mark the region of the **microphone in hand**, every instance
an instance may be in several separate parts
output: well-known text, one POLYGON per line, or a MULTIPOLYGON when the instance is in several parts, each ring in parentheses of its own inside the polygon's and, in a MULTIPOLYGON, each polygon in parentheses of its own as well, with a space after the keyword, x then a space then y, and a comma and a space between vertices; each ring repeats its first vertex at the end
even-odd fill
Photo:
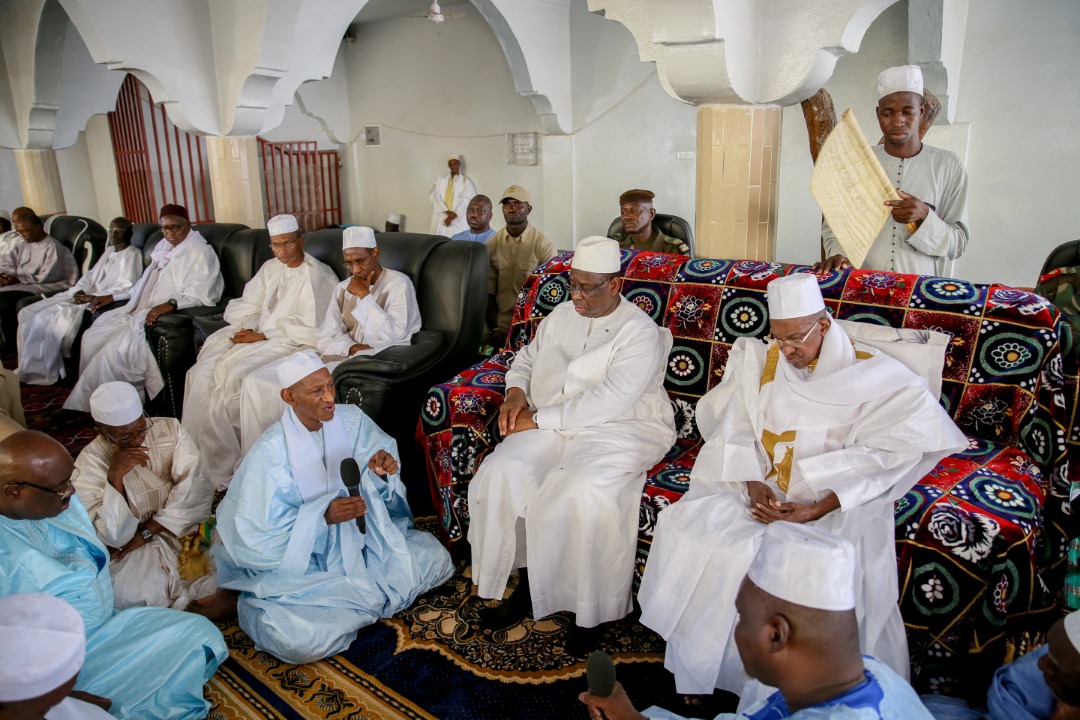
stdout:
MULTIPOLYGON (((347 457, 342 460, 340 464, 340 473, 342 481, 350 497, 357 497, 361 496, 359 487, 361 480, 361 472, 357 461, 351 457, 347 457)), ((366 519, 364 515, 356 518, 357 525, 361 533, 366 533, 366 519)))

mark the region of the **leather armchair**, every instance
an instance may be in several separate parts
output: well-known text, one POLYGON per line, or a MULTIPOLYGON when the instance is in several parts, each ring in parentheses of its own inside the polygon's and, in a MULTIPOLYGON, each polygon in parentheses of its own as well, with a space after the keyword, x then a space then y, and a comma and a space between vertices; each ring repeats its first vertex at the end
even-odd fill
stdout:
MULTIPOLYGON (((682 240, 689 248, 689 257, 695 257, 693 231, 689 223, 679 216, 657 213, 653 220, 653 226, 668 236, 682 240)), ((606 236, 613 238, 615 233, 623 228, 621 218, 617 217, 610 223, 606 236)))

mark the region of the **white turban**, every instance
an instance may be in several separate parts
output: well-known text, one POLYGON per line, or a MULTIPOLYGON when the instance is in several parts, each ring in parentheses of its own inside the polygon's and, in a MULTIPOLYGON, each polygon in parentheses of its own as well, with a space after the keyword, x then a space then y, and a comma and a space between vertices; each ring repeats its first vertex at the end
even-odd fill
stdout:
POLYGON ((281 388, 289 388, 313 373, 325 368, 325 364, 317 353, 310 350, 305 350, 293 354, 278 364, 276 369, 278 382, 281 388))
POLYGON ((1067 636, 1073 646, 1080 652, 1080 610, 1075 610, 1064 617, 1064 628, 1067 636))
POLYGON ((924 84, 921 68, 917 65, 905 65, 886 69, 879 74, 877 86, 879 100, 888 95, 899 92, 912 92, 922 96, 924 91, 924 84))
POLYGON ((757 586, 770 595, 799 606, 829 611, 845 611, 855 608, 855 552, 852 544, 840 536, 808 525, 785 522, 774 522, 766 525, 761 544, 747 572, 747 577, 757 586))
POLYGON ((85 627, 81 616, 74 608, 62 599, 43 593, 24 593, 0 598, 0 637, 4 637, 3 650, 0 654, 0 703, 16 702, 39 697, 58 688, 75 676, 82 666, 85 658, 85 627))
POLYGON ((399 214, 390 214, 387 219, 388 223, 400 225, 403 217, 399 214))
POLYGON ((596 236, 590 236, 579 241, 575 249, 575 253, 571 263, 571 268, 583 271, 597 273, 619 273, 621 269, 620 249, 617 241, 606 237, 596 236))
POLYGON ((132 423, 144 413, 140 393, 130 383, 119 381, 103 383, 93 392, 90 398, 90 411, 94 420, 103 425, 118 427, 132 423))
POLYGON ((294 216, 289 214, 282 214, 271 218, 267 223, 267 230, 271 236, 280 235, 288 233, 299 232, 298 222, 294 216))
POLYGON ((826 308, 815 274, 809 273, 797 273, 772 280, 767 286, 768 308, 770 319, 780 320, 806 317, 817 313, 826 308))
POLYGON ((343 234, 343 249, 358 248, 376 248, 376 242, 374 232, 371 228, 359 226, 352 226, 344 229, 343 234))

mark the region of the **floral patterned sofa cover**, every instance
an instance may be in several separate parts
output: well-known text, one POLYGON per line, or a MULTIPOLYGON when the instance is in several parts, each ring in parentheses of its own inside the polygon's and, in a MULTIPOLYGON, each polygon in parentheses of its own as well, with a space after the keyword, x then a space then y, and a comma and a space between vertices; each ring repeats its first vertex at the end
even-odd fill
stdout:
MULTIPOLYGON (((951 279, 848 269, 819 280, 826 302, 835 318, 900 327, 939 330, 951 337, 945 357, 941 402, 971 441, 967 451, 945 459, 896 505, 896 536, 902 612, 909 636, 913 681, 922 692, 980 692, 994 669, 1038 640, 1056 617, 1068 541, 1079 533, 1069 510, 1069 441, 1075 441, 1075 370, 1067 378, 1062 365, 1072 339, 1057 310, 1040 296, 1000 285, 980 285, 951 279)), ((676 410, 678 439, 665 458, 649 472, 639 511, 638 579, 645 566, 657 515, 687 491, 691 468, 702 444, 694 420, 695 401, 721 381, 730 345, 740 336, 763 338, 769 333, 765 287, 771 279, 810 268, 779 263, 698 258, 623 250, 624 294, 675 336, 664 383, 676 410)), ((461 543, 467 535, 467 485, 484 457, 499 440, 496 421, 504 390, 504 374, 518 349, 529 341, 541 320, 568 297, 567 278, 572 252, 562 253, 532 273, 519 296, 506 349, 428 391, 416 434, 426 455, 434 503, 447 544, 461 543)))

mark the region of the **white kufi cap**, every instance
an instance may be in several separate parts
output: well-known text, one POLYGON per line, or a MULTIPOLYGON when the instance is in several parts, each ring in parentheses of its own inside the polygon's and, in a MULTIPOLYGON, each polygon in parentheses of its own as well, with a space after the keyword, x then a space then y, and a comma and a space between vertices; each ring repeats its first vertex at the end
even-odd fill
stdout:
POLYGON ((806 317, 817 313, 826 308, 815 274, 809 273, 797 273, 775 279, 768 283, 766 290, 768 298, 768 308, 770 319, 782 320, 806 317))
POLYGON ((755 585, 772 596, 799 606, 828 611, 846 611, 855 608, 855 551, 851 543, 838 535, 808 525, 774 521, 766 526, 760 546, 746 575, 755 585))
POLYGON ((119 381, 103 383, 93 392, 90 398, 90 411, 94 420, 103 425, 117 427, 132 423, 144 413, 140 393, 130 383, 119 381))
POLYGON ((449 155, 447 161, 453 161, 455 160, 460 162, 461 161, 461 157, 460 155, 452 154, 453 155, 449 155))
POLYGON ((1080 610, 1076 610, 1065 616, 1063 624, 1067 636, 1073 646, 1080 652, 1080 610))
POLYGON ((4 648, 0 655, 0 703, 16 702, 39 697, 60 687, 78 673, 85 659, 85 627, 81 616, 74 608, 62 599, 43 593, 23 593, 0 598, 0 637, 4 638, 4 648))
POLYGON ((921 69, 918 65, 905 65, 886 69, 879 74, 877 87, 879 100, 888 95, 899 92, 912 92, 922 96, 924 91, 923 75, 921 69))
POLYGON ((590 236, 579 241, 575 249, 575 253, 571 263, 571 268, 587 272, 600 273, 619 273, 621 269, 621 261, 619 245, 617 241, 606 237, 590 236))
POLYGON ((267 223, 267 230, 271 236, 295 232, 299 231, 298 223, 295 217, 289 214, 282 214, 271 218, 267 223))
POLYGON ((402 221, 402 216, 399 214, 390 214, 387 219, 388 223, 400 225, 402 221))
POLYGON ((279 385, 283 388, 289 388, 313 373, 325 368, 325 364, 317 353, 310 350, 305 350, 293 354, 278 364, 276 369, 279 385))
POLYGON ((374 232, 370 227, 352 226, 344 229, 343 234, 343 249, 358 248, 367 248, 372 249, 377 247, 374 232))
POLYGON ((0 209, 0 218, 10 221, 11 217, 10 212, 5 209, 0 209))

